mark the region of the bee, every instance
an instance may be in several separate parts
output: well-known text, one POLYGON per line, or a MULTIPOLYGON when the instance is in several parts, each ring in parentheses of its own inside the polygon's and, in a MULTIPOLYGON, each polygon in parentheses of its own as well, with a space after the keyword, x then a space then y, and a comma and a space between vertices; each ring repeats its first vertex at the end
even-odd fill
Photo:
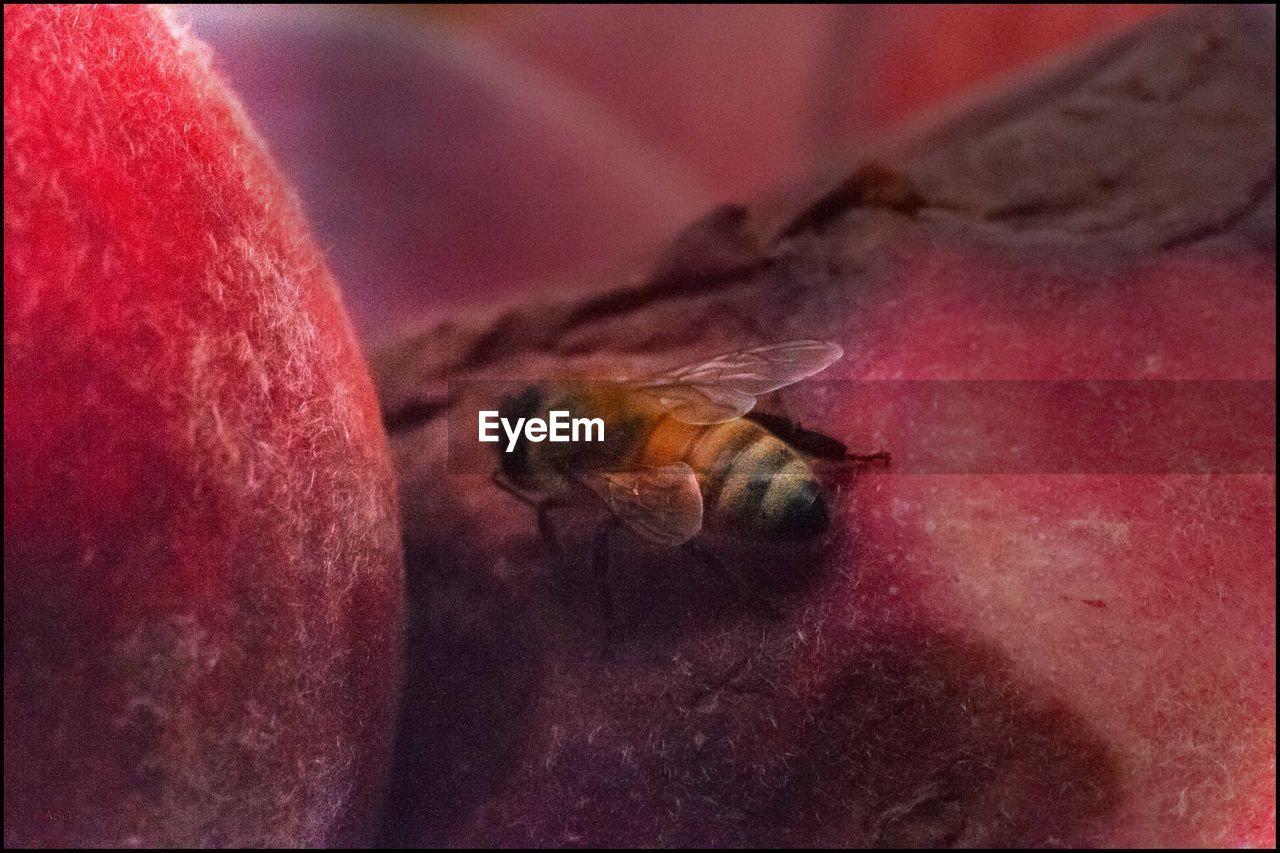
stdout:
POLYGON ((589 493, 611 512, 611 527, 619 523, 646 540, 665 546, 683 546, 706 529, 764 540, 802 542, 820 537, 829 526, 830 509, 809 462, 787 439, 802 436, 811 453, 830 458, 867 459, 887 456, 852 457, 838 441, 792 426, 784 419, 751 414, 758 396, 792 384, 822 371, 844 355, 838 344, 814 340, 797 340, 731 352, 640 379, 611 382, 568 381, 533 385, 502 401, 500 415, 509 421, 544 416, 557 409, 604 421, 603 440, 591 443, 516 442, 509 452, 500 453, 500 471, 494 482, 535 508, 544 537, 555 541, 545 512, 589 493))

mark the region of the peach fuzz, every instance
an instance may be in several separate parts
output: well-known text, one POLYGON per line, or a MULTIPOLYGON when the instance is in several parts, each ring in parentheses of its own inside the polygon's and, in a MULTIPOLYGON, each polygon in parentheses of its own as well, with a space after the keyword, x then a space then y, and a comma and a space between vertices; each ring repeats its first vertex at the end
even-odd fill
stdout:
POLYGON ((297 205, 200 44, 151 7, 9 7, 5 9, 4 139, 5 841, 14 846, 320 845, 368 843, 380 809, 400 682, 402 561, 395 492, 379 415, 366 369, 335 286, 297 205))

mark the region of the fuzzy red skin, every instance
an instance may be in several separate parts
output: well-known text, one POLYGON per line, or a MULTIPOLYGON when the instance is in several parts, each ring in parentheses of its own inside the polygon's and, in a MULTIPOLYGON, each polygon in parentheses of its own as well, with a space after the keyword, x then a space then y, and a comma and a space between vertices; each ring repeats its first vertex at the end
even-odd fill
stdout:
POLYGON ((172 27, 162 12, 140 7, 5 7, 4 511, 5 537, 5 841, 13 845, 315 845, 365 842, 378 815, 399 685, 402 571, 395 497, 381 425, 368 377, 335 287, 297 206, 200 45, 172 27))
MULTIPOLYGON (((1047 81, 1036 80, 999 103, 971 111, 900 159, 933 207, 914 215, 886 205, 857 204, 773 246, 768 262, 664 287, 662 281, 566 306, 530 305, 475 331, 452 327, 404 340, 375 363, 385 406, 403 422, 392 436, 405 510, 414 646, 388 840, 467 845, 1274 845, 1275 833, 1275 477, 1266 469, 1244 474, 948 473, 909 470, 913 450, 930 444, 929 418, 914 433, 916 447, 891 444, 896 467, 831 484, 834 536, 813 552, 773 554, 758 545, 725 553, 781 606, 783 619, 770 621, 698 562, 625 536, 615 545, 610 573, 621 642, 608 659, 589 561, 597 516, 560 516, 563 557, 540 542, 530 513, 481 477, 450 476, 445 412, 460 406, 443 379, 553 376, 580 370, 631 376, 757 341, 816 335, 842 344, 847 355, 823 376, 832 379, 1275 379, 1274 29, 1260 11, 1212 10, 1145 27, 1047 81)), ((882 449, 878 410, 845 386, 808 381, 769 401, 813 427, 867 450, 882 449)), ((1064 408, 988 413, 958 449, 1021 430, 1058 436, 1069 455, 1092 456, 1098 436, 1064 408)), ((1195 438, 1222 413, 1191 410, 1167 427, 1171 439, 1195 438)), ((791 217, 762 208, 752 220, 766 236, 791 217)))

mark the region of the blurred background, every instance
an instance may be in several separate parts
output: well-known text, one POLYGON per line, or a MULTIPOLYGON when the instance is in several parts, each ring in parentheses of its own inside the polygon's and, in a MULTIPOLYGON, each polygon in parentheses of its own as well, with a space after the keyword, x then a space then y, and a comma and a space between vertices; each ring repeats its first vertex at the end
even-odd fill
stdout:
POLYGON ((717 202, 750 200, 905 126, 973 87, 1156 13, 1161 7, 1132 5, 940 6, 445 6, 390 7, 192 6, 179 13, 214 50, 214 63, 231 84, 301 195, 365 344, 375 344, 398 331, 482 306, 489 308, 623 267, 717 202))

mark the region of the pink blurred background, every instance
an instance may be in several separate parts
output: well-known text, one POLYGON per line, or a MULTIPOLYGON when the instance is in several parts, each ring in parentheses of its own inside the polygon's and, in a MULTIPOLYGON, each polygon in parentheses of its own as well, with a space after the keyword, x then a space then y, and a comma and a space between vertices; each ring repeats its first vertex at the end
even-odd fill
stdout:
POLYGON ((487 308, 622 268, 718 201, 751 199, 900 128, 965 90, 1154 13, 1159 7, 1133 6, 567 6, 359 8, 192 6, 180 13, 214 49, 215 64, 239 93, 252 119, 301 193, 362 337, 376 343, 402 328, 482 306, 487 308))

